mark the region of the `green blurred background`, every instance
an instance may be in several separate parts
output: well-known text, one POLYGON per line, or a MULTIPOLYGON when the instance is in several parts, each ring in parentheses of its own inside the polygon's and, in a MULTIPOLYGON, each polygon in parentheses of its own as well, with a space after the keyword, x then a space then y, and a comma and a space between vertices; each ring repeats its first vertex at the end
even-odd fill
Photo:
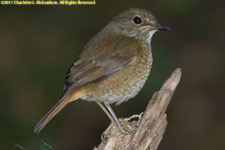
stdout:
POLYGON ((88 40, 101 30, 115 15, 131 7, 139 7, 148 9, 156 16, 159 22, 172 28, 172 32, 160 32, 155 35, 152 41, 154 62, 150 77, 143 89, 136 98, 113 108, 118 116, 125 117, 144 111, 147 104, 154 91, 158 90, 176 67, 181 67, 183 72, 181 81, 170 104, 167 112, 169 125, 158 150, 220 150, 225 149, 225 57, 225 0, 172 0, 168 1, 162 0, 153 1, 145 0, 112 0, 108 1, 96 0, 96 5, 88 6, 0 6, 0 13, 0 93, 1 97, 0 112, 0 149, 9 150, 20 149, 13 145, 18 144, 30 150, 38 150, 42 140, 52 145, 54 150, 89 150, 99 144, 101 134, 110 123, 109 119, 95 103, 91 103, 80 100, 70 104, 49 123, 38 136, 33 133, 34 126, 49 109, 56 103, 62 89, 67 70, 75 60, 88 40))

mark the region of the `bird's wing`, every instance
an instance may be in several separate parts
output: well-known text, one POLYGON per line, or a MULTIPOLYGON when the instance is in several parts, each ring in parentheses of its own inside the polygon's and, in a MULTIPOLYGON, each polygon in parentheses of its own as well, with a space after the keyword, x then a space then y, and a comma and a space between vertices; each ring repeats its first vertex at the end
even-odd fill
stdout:
POLYGON ((78 59, 70 69, 68 72, 65 82, 64 86, 64 90, 61 97, 66 97, 70 95, 71 93, 87 84, 95 82, 98 82, 105 79, 110 76, 114 73, 118 71, 129 63, 134 57, 137 52, 138 44, 137 40, 127 37, 122 37, 124 38, 108 40, 103 40, 100 42, 96 43, 96 41, 90 41, 84 49, 78 59))

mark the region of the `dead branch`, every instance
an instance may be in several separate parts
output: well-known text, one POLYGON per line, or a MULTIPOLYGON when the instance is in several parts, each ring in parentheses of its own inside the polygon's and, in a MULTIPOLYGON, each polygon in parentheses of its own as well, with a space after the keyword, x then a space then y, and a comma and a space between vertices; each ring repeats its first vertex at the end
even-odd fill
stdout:
POLYGON ((111 124, 108 128, 104 133, 105 137, 102 141, 98 146, 93 149, 96 150, 157 150, 158 146, 161 141, 167 125, 166 114, 166 110, 171 99, 179 82, 181 77, 181 69, 177 68, 172 74, 169 79, 167 79, 159 91, 155 92, 150 101, 143 115, 142 114, 138 115, 131 116, 130 118, 126 118, 121 121, 122 125, 127 128, 132 128, 138 125, 137 130, 130 134, 129 135, 120 133, 118 128, 115 124, 111 124), (134 120, 134 118, 139 118, 138 120, 134 120))

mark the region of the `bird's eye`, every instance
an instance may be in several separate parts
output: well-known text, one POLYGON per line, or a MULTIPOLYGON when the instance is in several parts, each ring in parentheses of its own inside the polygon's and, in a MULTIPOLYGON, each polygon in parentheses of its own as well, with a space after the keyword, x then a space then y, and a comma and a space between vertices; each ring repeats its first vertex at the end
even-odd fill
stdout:
POLYGON ((133 20, 134 23, 137 24, 141 24, 142 21, 140 17, 136 16, 133 20))

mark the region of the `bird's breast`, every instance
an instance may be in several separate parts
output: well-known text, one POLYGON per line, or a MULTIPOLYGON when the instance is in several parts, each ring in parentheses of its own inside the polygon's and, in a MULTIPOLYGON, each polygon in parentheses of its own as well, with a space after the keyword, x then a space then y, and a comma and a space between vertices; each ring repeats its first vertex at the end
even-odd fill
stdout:
POLYGON ((151 48, 149 44, 143 43, 142 45, 142 49, 138 51, 136 55, 130 63, 117 72, 107 78, 106 79, 99 82, 90 84, 86 86, 87 96, 82 99, 84 99, 90 101, 102 101, 106 102, 119 104, 135 96, 136 96, 143 86, 146 81, 148 77, 150 72, 153 59, 152 60, 151 48))

